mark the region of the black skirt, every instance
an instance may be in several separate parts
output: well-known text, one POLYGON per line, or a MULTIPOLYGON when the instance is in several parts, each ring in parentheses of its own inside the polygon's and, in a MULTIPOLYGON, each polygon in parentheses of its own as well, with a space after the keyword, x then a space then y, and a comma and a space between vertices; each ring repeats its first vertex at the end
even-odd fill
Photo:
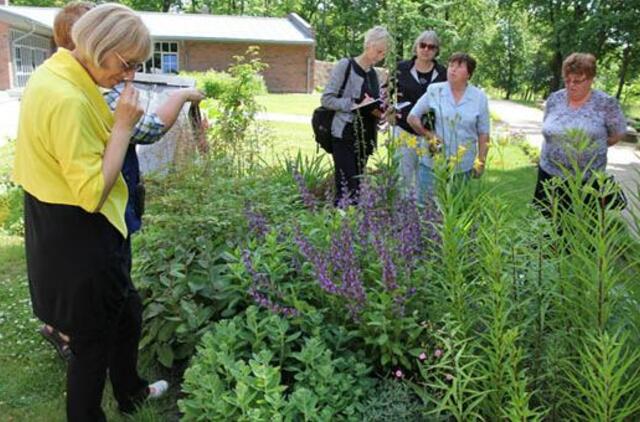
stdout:
POLYGON ((35 315, 44 322, 71 336, 89 336, 100 335, 111 326, 119 313, 128 294, 133 288, 127 268, 125 240, 102 214, 85 212, 81 207, 41 202, 25 191, 24 199, 25 242, 28 277, 32 304, 35 315))

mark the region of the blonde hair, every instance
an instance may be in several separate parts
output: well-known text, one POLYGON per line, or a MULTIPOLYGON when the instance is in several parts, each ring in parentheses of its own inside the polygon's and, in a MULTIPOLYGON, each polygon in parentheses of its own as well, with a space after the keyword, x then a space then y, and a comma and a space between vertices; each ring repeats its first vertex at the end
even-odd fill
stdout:
POLYGON ((413 44, 412 51, 414 55, 417 55, 417 50, 419 43, 428 41, 432 41, 435 45, 439 46, 436 53, 436 57, 439 53, 440 49, 440 41, 438 36, 436 32, 432 30, 426 30, 419 35, 415 40, 413 44))
POLYGON ((594 55, 586 53, 573 53, 564 60, 562 67, 562 73, 565 78, 570 74, 579 75, 583 75, 589 79, 593 79, 596 75, 596 59, 594 55))
POLYGON ((83 1, 75 1, 65 5, 59 13, 54 17, 53 34, 55 43, 58 47, 62 47, 69 50, 72 50, 76 47, 71 38, 71 34, 72 28, 75 22, 88 11, 95 7, 94 3, 83 1))
POLYGON ((79 55, 97 67, 101 67, 106 55, 111 52, 116 52, 129 62, 144 62, 151 54, 152 45, 149 31, 140 18, 134 11, 125 6, 113 3, 107 3, 94 8, 82 16, 72 27, 72 39, 79 55))
POLYGON ((375 26, 370 29, 365 33, 364 38, 364 47, 365 49, 370 45, 375 43, 384 42, 387 46, 391 37, 389 33, 385 27, 381 26, 375 26))

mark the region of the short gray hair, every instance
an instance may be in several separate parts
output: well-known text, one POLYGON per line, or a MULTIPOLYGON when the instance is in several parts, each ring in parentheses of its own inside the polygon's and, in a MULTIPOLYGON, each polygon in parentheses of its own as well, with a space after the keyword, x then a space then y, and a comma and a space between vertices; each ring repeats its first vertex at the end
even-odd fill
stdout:
POLYGON ((391 37, 389 33, 385 27, 381 26, 375 26, 370 29, 365 33, 364 38, 364 46, 365 50, 369 45, 376 43, 383 42, 388 46, 391 37))
POLYGON ((112 3, 107 3, 96 7, 84 14, 72 27, 72 39, 80 56, 89 61, 96 67, 101 67, 107 53, 115 51, 131 62, 144 62, 151 54, 152 45, 149 31, 140 18, 134 11, 123 5, 112 3))
POLYGON ((439 38, 437 34, 434 30, 426 30, 419 35, 415 40, 412 48, 412 52, 417 56, 417 49, 420 42, 431 41, 438 46, 438 54, 440 50, 440 42, 439 38))

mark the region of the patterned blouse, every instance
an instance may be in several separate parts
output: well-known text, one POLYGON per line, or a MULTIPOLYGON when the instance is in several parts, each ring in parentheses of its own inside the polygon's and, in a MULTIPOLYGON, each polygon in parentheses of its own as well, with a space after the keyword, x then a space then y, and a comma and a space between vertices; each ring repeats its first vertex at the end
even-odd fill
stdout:
POLYGON ((598 90, 592 90, 591 95, 587 102, 577 109, 569 108, 566 90, 562 89, 550 95, 547 101, 544 115, 542 132, 544 137, 540 161, 540 167, 546 172, 554 176, 563 177, 567 169, 573 173, 573 162, 577 161, 578 167, 585 171, 585 177, 589 177, 592 170, 605 170, 607 162, 607 141, 610 136, 626 133, 626 122, 618 101, 614 98, 598 90))

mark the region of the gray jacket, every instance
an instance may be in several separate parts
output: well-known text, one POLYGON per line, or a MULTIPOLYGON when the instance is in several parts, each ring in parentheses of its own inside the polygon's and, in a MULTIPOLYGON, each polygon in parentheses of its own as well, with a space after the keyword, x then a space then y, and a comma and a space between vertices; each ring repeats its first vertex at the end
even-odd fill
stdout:
POLYGON ((359 100, 361 93, 364 79, 356 73, 352 66, 343 94, 340 98, 337 96, 340 88, 343 82, 345 73, 349 62, 349 58, 344 58, 337 62, 332 71, 321 98, 321 104, 326 108, 336 111, 332 124, 332 135, 337 138, 342 138, 342 134, 346 124, 352 122, 354 115, 351 111, 352 106, 359 100))

